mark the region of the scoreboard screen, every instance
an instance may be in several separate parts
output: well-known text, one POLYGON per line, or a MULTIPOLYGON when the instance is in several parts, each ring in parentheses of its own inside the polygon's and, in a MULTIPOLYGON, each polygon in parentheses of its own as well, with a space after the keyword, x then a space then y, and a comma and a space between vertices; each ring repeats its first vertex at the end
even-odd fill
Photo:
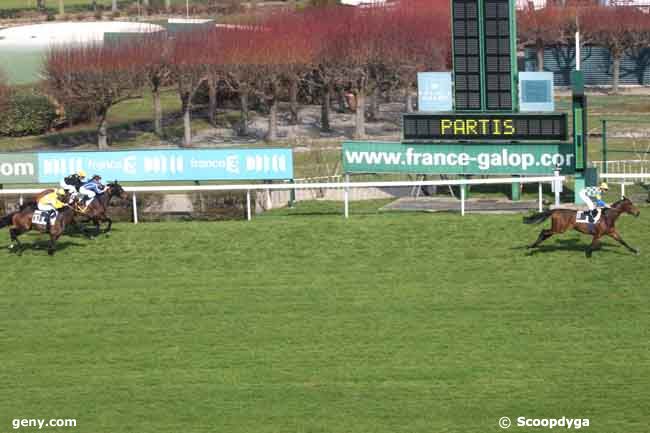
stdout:
POLYGON ((491 141, 546 140, 565 141, 567 137, 567 113, 537 114, 528 113, 524 114, 515 113, 493 114, 461 114, 455 113, 429 114, 411 113, 403 115, 403 140, 474 140, 491 141))
POLYGON ((512 110, 512 102, 511 48, 510 43, 510 9, 508 0, 484 0, 485 10, 484 21, 485 29, 485 61, 486 95, 487 110, 512 110))
POLYGON ((481 110, 481 83, 479 13, 479 5, 478 0, 454 0, 452 4, 453 24, 453 50, 455 106, 456 110, 481 110))

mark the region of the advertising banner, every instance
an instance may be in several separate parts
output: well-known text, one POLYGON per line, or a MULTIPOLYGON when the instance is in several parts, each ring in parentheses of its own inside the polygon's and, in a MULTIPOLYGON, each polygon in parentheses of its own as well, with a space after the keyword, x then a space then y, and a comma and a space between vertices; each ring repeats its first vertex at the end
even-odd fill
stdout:
POLYGON ((38 153, 38 178, 40 183, 56 182, 66 175, 83 168, 89 175, 98 174, 107 180, 132 181, 158 181, 205 180, 258 180, 289 179, 293 177, 293 165, 291 149, 240 149, 202 150, 171 150, 96 152, 74 152, 38 153))
POLYGON ((470 143, 414 144, 395 142, 343 142, 343 165, 345 173, 402 173, 425 174, 498 174, 507 175, 520 174, 537 175, 552 174, 557 166, 562 173, 567 174, 574 172, 575 157, 571 143, 482 144, 470 143))
POLYGON ((19 183, 38 183, 37 171, 38 167, 38 162, 36 154, 7 153, 3 154, 0 154, 0 184, 19 183))

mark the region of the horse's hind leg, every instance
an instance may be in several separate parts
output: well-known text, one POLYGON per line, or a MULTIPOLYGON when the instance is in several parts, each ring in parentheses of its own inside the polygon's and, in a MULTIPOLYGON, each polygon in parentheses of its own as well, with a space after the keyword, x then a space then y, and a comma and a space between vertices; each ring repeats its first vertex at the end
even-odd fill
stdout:
POLYGON ((554 234, 553 230, 549 229, 542 229, 536 241, 532 244, 527 247, 530 248, 535 248, 539 246, 539 244, 550 237, 554 234))
POLYGON ((12 245, 11 243, 10 248, 11 250, 16 252, 20 255, 21 254, 23 250, 23 246, 21 242, 19 241, 18 237, 21 233, 20 229, 15 228, 11 228, 10 230, 10 234, 12 245))
POLYGON ((592 256, 592 252, 598 249, 601 247, 599 239, 600 239, 600 236, 594 236, 592 240, 592 242, 587 248, 585 252, 587 258, 591 258, 592 256))

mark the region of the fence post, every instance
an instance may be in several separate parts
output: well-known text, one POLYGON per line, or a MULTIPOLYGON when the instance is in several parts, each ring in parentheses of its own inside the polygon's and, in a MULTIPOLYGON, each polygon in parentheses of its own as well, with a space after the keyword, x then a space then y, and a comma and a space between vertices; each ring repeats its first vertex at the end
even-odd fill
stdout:
POLYGON ((606 119, 602 119, 602 134, 601 138, 602 144, 602 152, 603 168, 603 172, 606 173, 608 172, 607 155, 607 136, 606 119))
POLYGON ((561 182, 558 178, 560 174, 560 171, 556 168, 553 173, 555 178, 552 182, 553 182, 554 186, 554 198, 555 206, 559 206, 560 204, 560 196, 561 182))
POLYGON ((625 179, 622 179, 621 186, 621 198, 625 196, 625 179))
POLYGON ((349 216, 349 174, 346 173, 344 179, 346 185, 344 189, 344 217, 347 219, 349 216))
POLYGON ((459 185, 461 186, 460 190, 461 202, 461 216, 464 216, 465 214, 465 186, 467 185, 459 185))
POLYGON ((542 212, 543 208, 543 186, 541 182, 538 185, 538 208, 539 212, 542 212))
POLYGON ((247 216, 247 220, 250 221, 251 221, 251 199, 250 190, 247 190, 246 195, 247 216))
POLYGON ((137 204, 136 193, 134 192, 133 191, 132 198, 133 218, 134 224, 138 224, 138 217, 137 204))
MULTIPOLYGON (((293 208, 295 205, 296 198, 296 194, 295 189, 291 189, 290 191, 289 208, 293 208)), ((293 184, 295 183, 294 179, 292 179, 291 178, 290 183, 293 184)))

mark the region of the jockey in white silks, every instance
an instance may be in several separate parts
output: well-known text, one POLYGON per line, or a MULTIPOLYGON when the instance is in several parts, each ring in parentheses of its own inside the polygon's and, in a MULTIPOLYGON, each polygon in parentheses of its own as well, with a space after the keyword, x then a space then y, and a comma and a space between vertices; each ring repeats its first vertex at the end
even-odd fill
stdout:
POLYGON ((588 206, 589 212, 588 214, 590 223, 593 223, 598 211, 596 210, 599 208, 604 208, 608 207, 606 203, 602 200, 603 192, 608 192, 608 187, 607 183, 603 182, 598 187, 594 186, 585 188, 581 190, 579 194, 584 203, 588 206))

